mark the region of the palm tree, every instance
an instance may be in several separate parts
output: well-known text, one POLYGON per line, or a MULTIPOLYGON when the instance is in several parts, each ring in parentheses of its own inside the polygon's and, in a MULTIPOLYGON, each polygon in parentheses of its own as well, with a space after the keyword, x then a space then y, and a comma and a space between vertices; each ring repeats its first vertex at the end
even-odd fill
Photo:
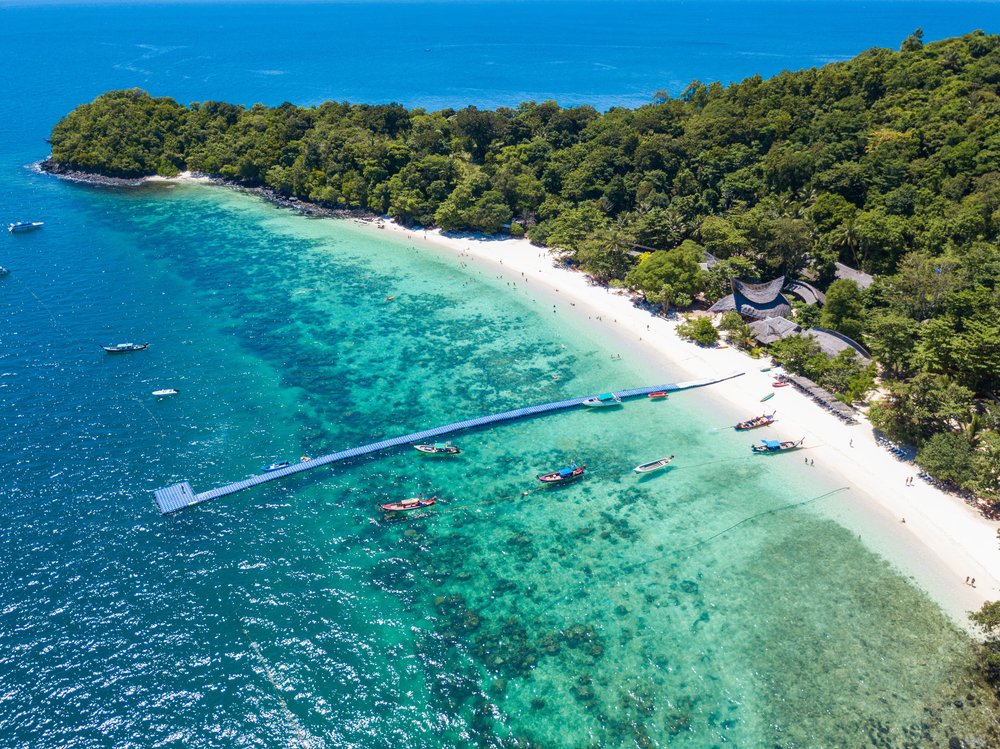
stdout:
POLYGON ((863 261, 859 254, 860 246, 860 239, 854 219, 845 219, 837 228, 832 235, 837 247, 846 247, 851 254, 855 267, 862 268, 863 261))

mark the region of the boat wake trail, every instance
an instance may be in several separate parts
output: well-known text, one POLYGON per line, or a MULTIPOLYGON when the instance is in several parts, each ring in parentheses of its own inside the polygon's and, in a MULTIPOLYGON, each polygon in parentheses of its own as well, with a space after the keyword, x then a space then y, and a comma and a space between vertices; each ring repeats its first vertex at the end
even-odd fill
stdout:
POLYGON ((251 639, 247 630, 244 626, 241 631, 250 648, 263 669, 264 673, 274 690, 287 720, 296 732, 297 745, 305 749, 309 749, 313 745, 306 733, 288 706, 271 668, 264 657, 258 644, 251 639))

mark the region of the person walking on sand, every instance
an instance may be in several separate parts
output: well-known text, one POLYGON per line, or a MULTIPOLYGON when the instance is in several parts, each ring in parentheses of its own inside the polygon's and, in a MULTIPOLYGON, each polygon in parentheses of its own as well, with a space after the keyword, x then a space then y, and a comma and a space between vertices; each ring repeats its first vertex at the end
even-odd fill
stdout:
POLYGON ((970 577, 968 576, 966 576, 965 580, 965 584, 969 585, 970 577))
POLYGON ((850 445, 849 445, 852 449, 853 447, 853 439, 850 440, 850 445))

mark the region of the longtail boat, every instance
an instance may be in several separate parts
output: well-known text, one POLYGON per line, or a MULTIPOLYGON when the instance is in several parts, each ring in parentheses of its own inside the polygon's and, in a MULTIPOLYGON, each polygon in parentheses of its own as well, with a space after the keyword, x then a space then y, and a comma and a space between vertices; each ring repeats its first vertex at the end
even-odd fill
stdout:
POLYGON ((136 344, 131 342, 120 343, 109 346, 101 346, 108 353, 122 353, 145 350, 149 347, 149 343, 136 344))
POLYGON ((647 473, 655 471, 665 467, 673 460, 674 456, 673 455, 654 461, 642 464, 634 468, 635 473, 647 473))
POLYGON ((606 393, 594 397, 585 399, 582 404, 588 407, 608 407, 619 406, 622 402, 620 397, 614 393, 606 393))
POLYGON ((752 445, 751 449, 753 453, 764 454, 768 454, 795 450, 801 447, 805 438, 796 441, 761 440, 761 445, 752 445))
POLYGON ((734 428, 735 430, 740 431, 750 430, 770 425, 774 422, 774 411, 770 414, 763 414, 738 423, 734 428))
POLYGON ((579 466, 573 464, 553 472, 537 476, 538 481, 547 484, 567 483, 576 479, 583 475, 587 465, 579 466))
POLYGON ((387 511, 408 511, 434 505, 437 499, 436 496, 428 498, 420 497, 408 498, 400 501, 380 505, 381 509, 387 511))
POLYGON ((461 453, 461 449, 457 446, 453 445, 449 442, 444 443, 426 444, 417 444, 413 445, 414 449, 425 454, 442 455, 456 455, 461 453))

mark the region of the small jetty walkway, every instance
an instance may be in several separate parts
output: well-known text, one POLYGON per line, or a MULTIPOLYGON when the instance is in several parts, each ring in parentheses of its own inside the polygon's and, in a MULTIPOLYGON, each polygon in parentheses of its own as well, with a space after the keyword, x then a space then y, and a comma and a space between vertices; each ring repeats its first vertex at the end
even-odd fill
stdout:
MULTIPOLYGON (((164 515, 213 499, 231 494, 311 469, 385 450, 439 437, 456 432, 568 409, 582 405, 583 401, 597 396, 591 395, 561 401, 517 409, 497 414, 455 423, 321 456, 277 470, 260 474, 200 493, 194 493, 190 483, 186 481, 156 490, 155 501, 160 513, 164 515)), ((659 391, 671 392, 706 386, 737 377, 744 373, 736 373, 721 378, 653 386, 615 392, 622 399, 632 398, 659 391)))

